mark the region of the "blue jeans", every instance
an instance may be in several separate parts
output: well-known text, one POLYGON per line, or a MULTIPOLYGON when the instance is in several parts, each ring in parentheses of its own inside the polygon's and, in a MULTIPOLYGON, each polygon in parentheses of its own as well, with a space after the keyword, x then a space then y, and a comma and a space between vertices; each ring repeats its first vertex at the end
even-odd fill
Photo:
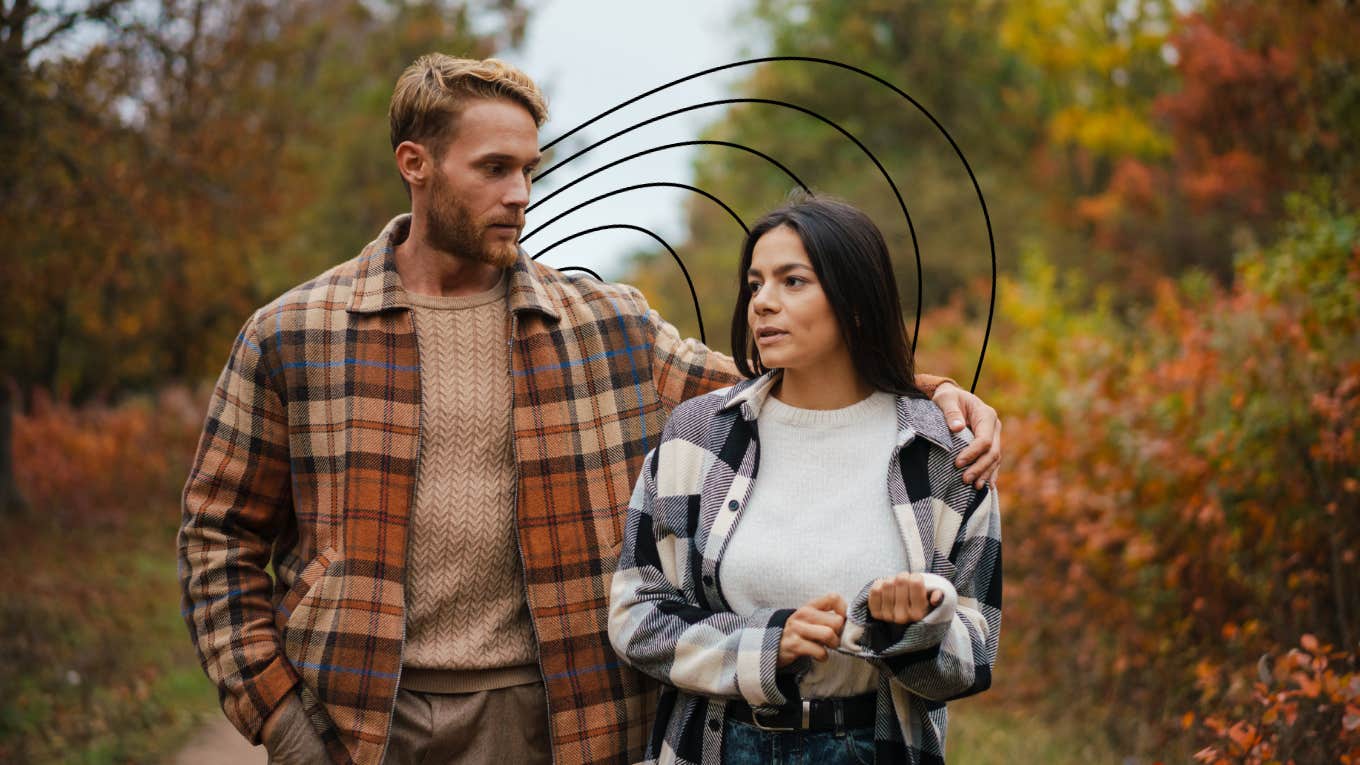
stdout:
POLYGON ((874 761, 873 729, 868 727, 837 731, 793 732, 767 732, 749 724, 728 720, 725 725, 723 743, 723 762, 729 765, 871 765, 874 761))

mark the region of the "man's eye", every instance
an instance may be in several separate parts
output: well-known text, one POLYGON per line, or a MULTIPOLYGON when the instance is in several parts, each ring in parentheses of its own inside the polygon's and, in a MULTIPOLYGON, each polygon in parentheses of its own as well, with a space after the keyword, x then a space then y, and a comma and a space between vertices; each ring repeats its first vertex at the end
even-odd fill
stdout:
POLYGON ((486 166, 486 168, 488 173, 494 175, 501 175, 504 171, 504 166, 499 164, 490 164, 486 166))

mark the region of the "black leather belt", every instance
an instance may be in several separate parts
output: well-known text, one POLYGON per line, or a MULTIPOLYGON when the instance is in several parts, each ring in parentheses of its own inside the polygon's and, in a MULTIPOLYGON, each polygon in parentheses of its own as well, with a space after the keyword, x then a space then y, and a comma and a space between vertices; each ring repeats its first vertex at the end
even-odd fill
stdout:
POLYGON ((745 701, 735 700, 728 703, 727 713, 729 719, 752 725, 767 731, 832 731, 874 726, 876 710, 876 693, 871 692, 857 696, 837 699, 813 699, 782 707, 771 713, 755 713, 745 701))

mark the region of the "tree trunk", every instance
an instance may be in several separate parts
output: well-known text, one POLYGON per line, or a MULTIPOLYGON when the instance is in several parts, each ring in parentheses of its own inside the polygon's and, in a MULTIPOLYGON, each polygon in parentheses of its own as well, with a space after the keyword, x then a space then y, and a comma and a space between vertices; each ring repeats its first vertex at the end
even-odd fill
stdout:
POLYGON ((14 386, 11 380, 0 381, 0 516, 7 516, 15 514, 22 510, 25 504, 16 484, 13 466, 13 434, 14 386))

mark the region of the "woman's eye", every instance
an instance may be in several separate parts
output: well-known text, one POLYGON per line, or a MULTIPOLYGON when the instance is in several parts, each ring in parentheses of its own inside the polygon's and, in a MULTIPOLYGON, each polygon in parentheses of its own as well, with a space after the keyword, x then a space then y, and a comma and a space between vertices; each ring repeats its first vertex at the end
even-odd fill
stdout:
POLYGON ((805 280, 799 277, 791 276, 786 279, 786 286, 793 287, 805 283, 805 280))
POLYGON ((749 282, 748 287, 749 291, 753 294, 758 291, 760 287, 760 283, 754 282, 749 282))

